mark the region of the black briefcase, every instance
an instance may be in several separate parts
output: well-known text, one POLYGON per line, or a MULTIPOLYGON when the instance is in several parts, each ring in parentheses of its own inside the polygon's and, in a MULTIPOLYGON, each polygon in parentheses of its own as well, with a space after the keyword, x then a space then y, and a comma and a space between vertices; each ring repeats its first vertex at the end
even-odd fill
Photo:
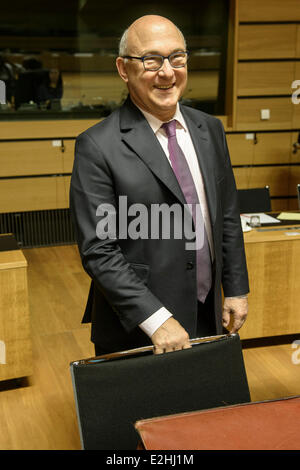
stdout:
POLYGON ((200 338, 191 340, 192 348, 154 356, 152 346, 111 354, 74 362, 70 365, 82 447, 87 450, 132 450, 137 448, 139 437, 134 427, 137 420, 228 405, 250 402, 250 397, 239 334, 200 338))

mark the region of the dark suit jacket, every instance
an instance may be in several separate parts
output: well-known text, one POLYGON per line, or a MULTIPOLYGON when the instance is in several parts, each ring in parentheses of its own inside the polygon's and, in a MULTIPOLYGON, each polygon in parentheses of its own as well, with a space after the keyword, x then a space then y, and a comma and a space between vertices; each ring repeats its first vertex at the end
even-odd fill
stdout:
MULTIPOLYGON (((151 340, 137 326, 164 305, 188 332, 191 338, 196 336, 197 307, 195 251, 186 250, 186 238, 177 239, 173 236, 169 239, 114 239, 101 240, 96 233, 96 228, 101 218, 97 209, 100 204, 112 204, 118 210, 119 196, 127 196, 128 207, 135 203, 144 204, 150 210, 152 204, 186 204, 185 200, 169 163, 155 135, 141 113, 128 98, 124 105, 104 120, 87 130, 77 138, 70 194, 70 207, 76 230, 78 244, 83 266, 92 279, 91 288, 83 321, 92 321, 92 341, 110 351, 126 349, 151 344, 151 340)), ((181 111, 187 124, 195 147, 204 181, 212 227, 215 260, 213 273, 214 311, 217 333, 222 333, 222 308, 221 283, 226 297, 248 293, 248 281, 236 188, 222 124, 218 119, 192 108, 181 106, 181 111)))

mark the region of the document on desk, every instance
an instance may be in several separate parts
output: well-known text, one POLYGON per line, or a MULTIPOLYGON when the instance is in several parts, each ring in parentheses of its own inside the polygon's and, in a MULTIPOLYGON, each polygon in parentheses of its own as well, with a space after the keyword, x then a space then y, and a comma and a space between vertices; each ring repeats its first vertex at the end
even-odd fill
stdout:
POLYGON ((280 223, 280 220, 269 215, 264 213, 249 213, 245 214, 241 214, 241 217, 243 217, 247 219, 247 221, 250 221, 250 218, 253 216, 259 216, 261 225, 262 224, 269 223, 280 223))
POLYGON ((281 220, 300 220, 300 212, 298 213, 281 212, 277 217, 281 220))

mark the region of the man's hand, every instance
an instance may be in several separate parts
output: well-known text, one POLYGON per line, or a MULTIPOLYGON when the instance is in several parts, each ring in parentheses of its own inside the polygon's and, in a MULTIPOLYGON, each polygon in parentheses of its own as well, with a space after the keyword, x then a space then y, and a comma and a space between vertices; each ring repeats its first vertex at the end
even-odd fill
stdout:
POLYGON ((154 354, 159 354, 172 351, 191 348, 189 340, 189 336, 186 331, 174 317, 171 317, 163 323, 155 332, 152 336, 151 339, 154 345, 154 354))
POLYGON ((223 325, 226 329, 229 326, 231 317, 229 316, 232 315, 233 321, 231 326, 230 333, 235 333, 241 328, 245 321, 248 313, 248 301, 247 297, 241 298, 236 297, 236 298, 224 298, 223 315, 223 325))

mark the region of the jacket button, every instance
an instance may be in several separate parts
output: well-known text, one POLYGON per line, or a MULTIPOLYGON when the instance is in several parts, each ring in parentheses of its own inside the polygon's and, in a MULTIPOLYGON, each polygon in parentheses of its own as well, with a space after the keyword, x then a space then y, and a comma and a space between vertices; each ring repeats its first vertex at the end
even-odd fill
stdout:
POLYGON ((188 262, 186 266, 186 269, 189 270, 193 269, 194 267, 194 263, 192 262, 188 262))

